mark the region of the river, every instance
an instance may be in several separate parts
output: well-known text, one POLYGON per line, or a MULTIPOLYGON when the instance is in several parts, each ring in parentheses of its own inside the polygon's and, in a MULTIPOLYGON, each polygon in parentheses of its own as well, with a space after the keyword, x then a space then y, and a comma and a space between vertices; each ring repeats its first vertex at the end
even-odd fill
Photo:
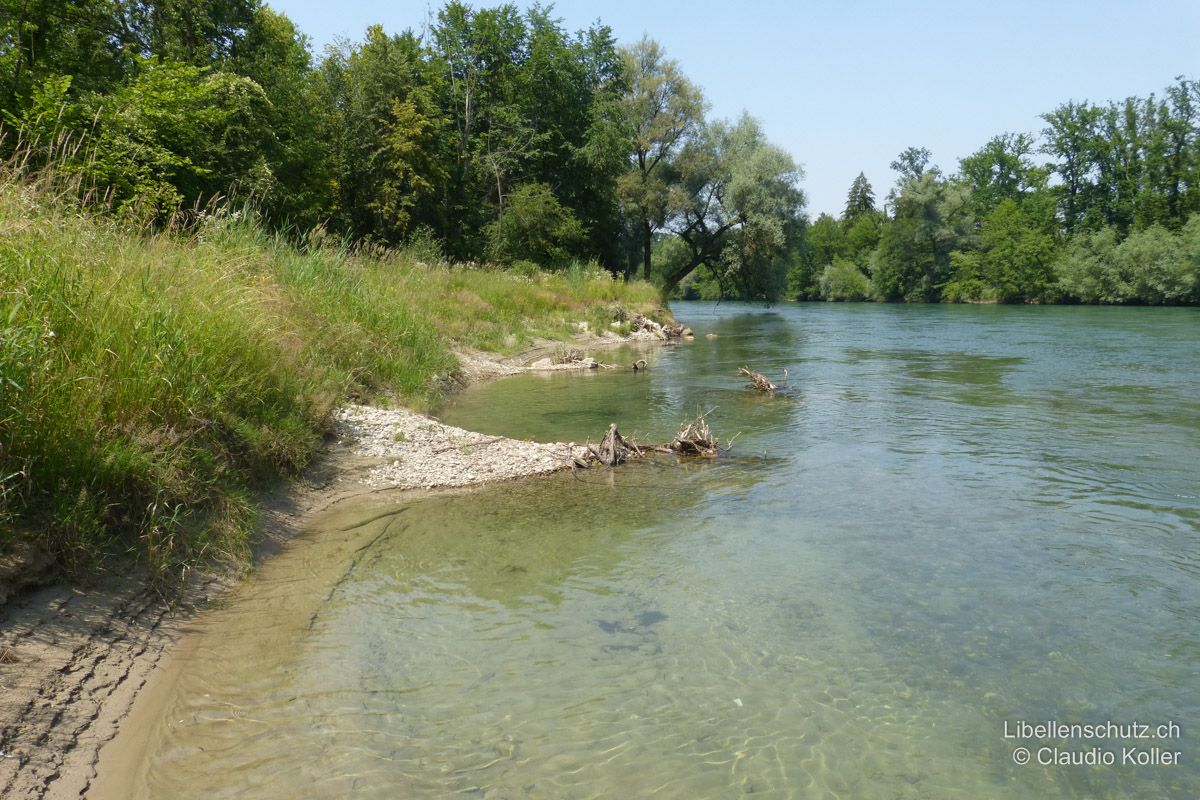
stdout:
MULTIPOLYGON (((697 331, 697 340, 651 352, 649 370, 519 376, 470 388, 439 413, 446 423, 523 439, 595 441, 613 421, 643 441, 669 440, 681 421, 702 411, 731 452, 716 461, 681 463, 668 459, 448 493, 375 498, 329 514, 199 621, 125 766, 142 796, 181 798, 611 797, 982 798, 1179 798, 1200 796, 1200 312, 1193 309, 680 303, 672 311, 697 331), (1130 730, 1072 731, 1064 738, 1021 725, 1141 723, 1163 738, 1133 739, 1130 730), (758 396, 733 374, 743 364, 785 385, 773 396, 758 396)), ((624 364, 634 354, 617 350, 599 357, 624 364)))

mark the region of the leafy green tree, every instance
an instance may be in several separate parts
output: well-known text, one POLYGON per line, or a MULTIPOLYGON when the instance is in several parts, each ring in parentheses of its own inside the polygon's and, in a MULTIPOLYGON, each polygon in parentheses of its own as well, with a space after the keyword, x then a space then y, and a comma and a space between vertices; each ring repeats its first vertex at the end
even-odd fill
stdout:
POLYGON ((262 88, 267 100, 262 116, 262 126, 249 134, 258 139, 276 184, 276 191, 260 201, 260 208, 269 219, 279 225, 292 225, 304 231, 316 227, 334 200, 330 188, 333 177, 329 169, 330 149, 320 134, 322 123, 319 77, 313 68, 307 40, 287 17, 266 6, 260 6, 254 12, 250 26, 234 46, 228 66, 238 74, 250 78, 262 88))
POLYGON ((942 302, 963 303, 976 302, 994 299, 994 293, 986 278, 983 255, 980 251, 971 250, 967 251, 957 250, 951 253, 951 277, 942 290, 942 302))
POLYGON ((819 279, 825 264, 817 264, 809 238, 811 223, 802 214, 796 221, 794 237, 785 255, 786 263, 785 272, 787 297, 800 300, 811 300, 820 298, 819 279))
POLYGON ((983 292, 969 299, 992 299, 1001 302, 1021 302, 1045 298, 1052 287, 1054 277, 1052 268, 1055 252, 1053 237, 1028 217, 1014 199, 1006 198, 1000 202, 983 221, 980 248, 973 261, 960 260, 955 265, 954 283, 962 284, 973 279, 980 279, 984 287, 983 292))
POLYGON ((447 117, 454 144, 449 181, 442 214, 447 222, 447 242, 453 255, 471 258, 481 253, 487 242, 483 229, 494 217, 503 201, 504 183, 518 178, 509 167, 521 159, 519 145, 535 143, 536 128, 518 123, 528 118, 519 102, 521 66, 528 48, 528 28, 518 9, 510 4, 478 11, 458 1, 447 4, 438 14, 427 71, 437 91, 437 103, 447 117))
POLYGON ((869 264, 870 257, 878 245, 882 235, 886 219, 881 212, 876 211, 870 214, 865 213, 860 215, 850 223, 843 223, 844 233, 844 249, 849 259, 859 264, 869 264))
POLYGON ((569 37, 547 7, 535 5, 525 14, 528 33, 527 55, 521 64, 518 77, 517 114, 535 134, 526 168, 526 179, 550 184, 558 197, 590 233, 580 249, 614 263, 620 258, 618 240, 622 231, 619 200, 616 193, 616 179, 627 169, 628 135, 622 116, 621 101, 627 89, 621 56, 610 28, 598 24, 569 37))
POLYGON ((142 57, 156 56, 199 66, 220 65, 232 56, 239 41, 246 31, 253 26, 255 15, 261 4, 261 0, 117 0, 119 36, 124 48, 142 57))
POLYGON ((979 218, 986 215, 1008 198, 1020 205, 1029 193, 1044 189, 1048 176, 1047 171, 1034 164, 1031 158, 1036 148, 1035 140, 1030 135, 1005 133, 990 140, 983 148, 960 160, 959 176, 971 188, 974 211, 979 218))
POLYGON ((176 206, 197 207, 224 196, 242 202, 272 194, 274 181, 254 133, 261 129, 266 99, 260 86, 246 78, 171 61, 146 63, 137 77, 108 96, 91 98, 88 117, 95 120, 96 133, 89 147, 81 153, 83 171, 98 191, 106 193, 119 208, 155 216, 171 211, 176 206))
POLYGON ((849 255, 849 249, 846 242, 843 227, 834 217, 827 213, 822 213, 807 229, 806 237, 808 245, 808 251, 811 255, 813 262, 821 268, 832 263, 835 257, 844 257, 849 255))
POLYGON ((624 101, 624 113, 631 132, 629 169, 618 181, 618 193, 627 211, 636 221, 643 248, 643 277, 649 280, 652 273, 652 245, 655 232, 664 226, 675 211, 672 194, 677 180, 675 158, 701 127, 706 105, 701 91, 682 73, 677 62, 667 58, 661 46, 647 37, 622 52, 629 89, 624 101))
POLYGON ((1167 88, 1168 103, 1163 108, 1161 131, 1163 164, 1159 186, 1166 201, 1166 225, 1176 228, 1192 215, 1200 212, 1200 81, 1186 79, 1178 75, 1175 84, 1167 88))
POLYGON ((895 217, 883 233, 874 265, 873 278, 877 290, 883 298, 930 302, 939 299, 941 286, 950 276, 950 252, 970 246, 974 232, 974 221, 971 214, 969 189, 964 185, 942 180, 935 169, 922 171, 920 177, 907 182, 896 200, 895 217))
MULTIPOLYGON (((410 33, 390 37, 378 26, 370 27, 360 47, 342 45, 329 51, 321 66, 320 92, 327 114, 322 127, 329 150, 335 197, 333 208, 335 224, 356 238, 374 237, 395 244, 422 223, 442 232, 447 228, 445 202, 451 190, 445 177, 454 161, 453 130, 428 84, 420 41, 410 33)), ((462 237, 453 240, 461 247, 462 237)))
POLYGON ((439 146, 443 139, 444 121, 423 89, 415 89, 406 100, 393 99, 390 116, 384 124, 379 154, 382 173, 369 207, 377 220, 375 230, 396 237, 406 237, 423 221, 431 218, 441 189, 448 174, 439 157, 442 153, 439 146))
POLYGON ((123 50, 120 32, 120 10, 123 4, 107 0, 0 0, 0 108, 15 114, 34 88, 52 76, 69 76, 74 97, 93 91, 105 91, 122 81, 134 68, 133 59, 123 50))
POLYGON ((415 212, 413 216, 441 233, 451 254, 460 258, 478 257, 489 245, 492 226, 504 227, 512 186, 541 183, 554 187, 554 197, 590 234, 577 244, 579 255, 606 255, 615 260, 622 227, 614 180, 625 167, 627 137, 621 120, 619 100, 625 90, 620 59, 610 30, 598 25, 569 37, 547 7, 535 5, 523 14, 512 4, 476 10, 454 1, 443 8, 412 62, 410 85, 427 87, 432 104, 420 110, 438 133, 429 144, 445 173, 438 182, 439 213, 415 212))
POLYGON ((1087 103, 1069 102, 1042 116, 1049 126, 1043 130, 1045 151, 1056 159, 1054 169, 1060 180, 1057 190, 1063 224, 1067 233, 1073 233, 1083 222, 1094 194, 1091 178, 1096 167, 1097 155, 1097 129, 1102 110, 1087 103))
POLYGON ((85 125, 86 112, 68 96, 74 79, 67 76, 49 76, 32 86, 28 100, 16 113, 7 110, 0 112, 0 121, 19 138, 27 158, 34 162, 35 167, 43 166, 52 159, 60 147, 60 141, 65 136, 71 137, 80 135, 85 125))
MULTIPOLYGON (((899 174, 897 186, 902 189, 905 184, 919 180, 930 170, 929 163, 932 154, 926 147, 907 147, 896 159, 890 163, 890 167, 899 174)), ((932 168, 936 172, 936 167, 932 168)))
POLYGON ((1134 233, 1118 244, 1117 229, 1108 227, 1076 237, 1057 264, 1064 293, 1088 303, 1126 303, 1165 304, 1195 303, 1198 299, 1197 290, 1196 227, 1191 222, 1179 236, 1158 225, 1134 233))
POLYGON ((727 293, 749 298, 772 299, 782 292, 786 281, 786 266, 780 258, 786 250, 790 230, 797 226, 806 200, 796 184, 803 173, 788 154, 767 140, 758 122, 745 114, 735 124, 721 121, 709 124, 684 149, 678 160, 681 181, 673 193, 672 207, 678 209, 668 220, 669 229, 687 245, 689 257, 665 277, 665 289, 668 293, 695 269, 705 265, 727 293))
POLYGON ((1192 292, 1192 302, 1200 302, 1200 214, 1190 218, 1181 230, 1179 239, 1181 260, 1185 261, 1191 270, 1194 277, 1192 292))
POLYGON ((886 218, 875 206, 874 193, 864 174, 860 172, 852 183, 848 193, 847 202, 841 218, 840 236, 828 227, 828 222, 820 218, 810 231, 814 253, 821 269, 832 261, 836 253, 858 264, 867 264, 871 254, 878 245, 886 218), (824 225, 826 230, 818 230, 817 225, 824 225))

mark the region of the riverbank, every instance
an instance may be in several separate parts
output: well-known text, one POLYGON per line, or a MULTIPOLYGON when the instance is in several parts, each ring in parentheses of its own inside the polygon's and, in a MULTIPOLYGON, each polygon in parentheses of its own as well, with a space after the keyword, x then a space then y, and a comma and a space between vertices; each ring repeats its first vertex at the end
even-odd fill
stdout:
MULTIPOLYGON (((109 574, 78 585, 55 585, 23 593, 0 610, 0 796, 7 798, 72 798, 84 795, 94 777, 102 747, 115 736, 144 689, 169 661, 172 649, 186 632, 189 620, 238 582, 245 572, 233 565, 221 572, 196 572, 173 604, 166 602, 143 577, 109 574)), ((316 515, 346 500, 381 491, 471 486, 567 469, 584 448, 567 443, 538 443, 485 435, 446 425, 409 409, 348 405, 332 414, 334 436, 317 462, 298 482, 282 485, 260 499, 261 512, 252 562, 258 564, 280 549, 316 515)), ((544 343, 508 359, 478 351, 460 353, 459 385, 546 368, 546 358, 562 344, 544 343)), ((655 337, 577 336, 576 346, 591 351, 655 337)), ((587 368, 558 365, 557 369, 587 368)))
POLYGON ((606 271, 582 263, 556 272, 514 272, 495 265, 449 263, 425 252, 355 249, 320 238, 297 244, 236 215, 207 216, 190 229, 149 232, 74 209, 44 187, 0 175, 0 580, 6 557, 30 546, 43 552, 57 571, 78 574, 96 572, 111 553, 133 552, 167 583, 214 557, 242 559, 255 518, 253 498, 277 479, 301 475, 325 443, 333 409, 346 401, 429 409, 462 379, 456 351, 466 349, 511 356, 544 341, 568 342, 582 330, 626 334, 637 314, 654 314, 662 299, 650 284, 615 279, 606 271))

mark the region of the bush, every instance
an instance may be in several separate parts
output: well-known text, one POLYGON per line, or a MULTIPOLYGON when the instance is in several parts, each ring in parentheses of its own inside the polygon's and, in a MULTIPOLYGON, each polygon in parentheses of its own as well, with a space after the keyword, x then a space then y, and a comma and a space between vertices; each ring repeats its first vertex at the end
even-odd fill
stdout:
POLYGON ((824 269, 819 280, 820 291, 823 299, 830 301, 855 301, 868 299, 871 294, 870 280, 856 265, 835 255, 833 262, 824 269))
POLYGON ((994 292, 983 276, 982 256, 978 251, 956 251, 951 254, 952 278, 943 288, 942 297, 943 301, 953 303, 963 303, 980 302, 994 299, 994 292))
POLYGON ((1196 269, 1184 256, 1179 238, 1160 226, 1156 225, 1131 235, 1115 249, 1115 262, 1126 298, 1137 302, 1156 305, 1189 303, 1195 299, 1196 269))
POLYGON ((564 267, 571 261, 571 252, 577 252, 586 235, 583 227, 568 208, 562 206, 547 184, 540 183, 520 185, 508 195, 498 220, 488 226, 488 237, 491 242, 491 255, 494 260, 506 263, 523 260, 537 263, 547 267, 564 267))
POLYGON ((1056 264, 1062 290, 1068 295, 1090 303, 1141 303, 1158 305, 1191 303, 1199 301, 1200 261, 1200 218, 1193 218, 1178 235, 1158 225, 1134 233, 1118 245, 1116 231, 1112 228, 1078 236, 1056 264))
POLYGON ((1059 277, 1059 285, 1065 294, 1086 303, 1114 303, 1125 302, 1128 298, 1117 271, 1115 262, 1116 232, 1114 228, 1105 228, 1098 231, 1076 235, 1068 248, 1055 264, 1055 271, 1059 277))

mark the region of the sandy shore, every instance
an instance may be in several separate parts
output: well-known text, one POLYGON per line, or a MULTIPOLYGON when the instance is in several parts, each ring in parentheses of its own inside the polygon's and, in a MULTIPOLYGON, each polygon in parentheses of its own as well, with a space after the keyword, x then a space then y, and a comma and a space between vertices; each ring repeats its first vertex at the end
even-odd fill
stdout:
MULTIPOLYGON (((140 578, 118 575, 101 576, 82 586, 55 585, 19 593, 0 609, 0 796, 9 800, 84 797, 94 777, 101 748, 114 737, 138 696, 185 632, 187 621, 242 576, 230 570, 222 574, 193 576, 180 598, 170 605, 140 578)), ((299 531, 313 515, 349 498, 384 490, 474 485, 567 469, 583 448, 567 443, 535 443, 485 435, 453 427, 408 410, 350 406, 335 413, 336 437, 321 462, 299 483, 285 487, 265 498, 255 561, 269 557, 299 531)), ((507 360, 472 352, 462 353, 458 383, 466 384, 536 369, 578 367, 550 365, 547 360, 556 345, 547 345, 507 360)), ((614 337, 593 337, 580 346, 594 349, 631 342, 614 337)))

